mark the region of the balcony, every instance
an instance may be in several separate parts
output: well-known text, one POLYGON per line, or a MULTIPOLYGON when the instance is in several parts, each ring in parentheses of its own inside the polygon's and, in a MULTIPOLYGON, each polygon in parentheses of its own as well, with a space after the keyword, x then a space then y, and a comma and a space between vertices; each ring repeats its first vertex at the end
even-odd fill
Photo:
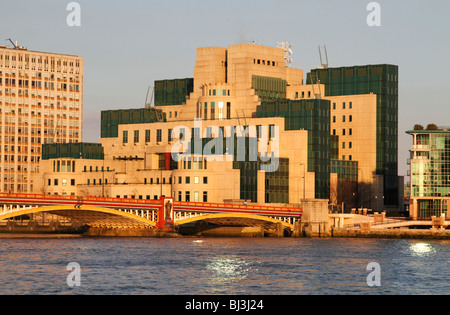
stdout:
POLYGON ((415 151, 421 151, 430 150, 430 145, 412 145, 412 150, 415 151))

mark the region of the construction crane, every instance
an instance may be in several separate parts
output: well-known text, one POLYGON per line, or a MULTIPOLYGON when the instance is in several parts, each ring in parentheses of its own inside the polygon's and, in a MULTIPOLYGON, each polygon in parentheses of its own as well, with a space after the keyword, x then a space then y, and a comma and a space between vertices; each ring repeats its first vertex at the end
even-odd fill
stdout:
POLYGON ((148 98, 150 90, 151 87, 149 85, 148 89, 145 102, 145 108, 151 108, 153 107, 152 104, 154 96, 154 89, 153 89, 151 97, 150 103, 148 103, 148 98))
POLYGON ((310 73, 310 77, 313 93, 315 99, 321 99, 321 93, 320 80, 317 75, 316 73, 312 72, 310 73), (318 93, 316 94, 314 86, 316 85, 317 83, 318 89, 318 93))
POLYGON ((321 66, 325 69, 329 68, 328 67, 328 61, 327 50, 325 45, 323 46, 326 60, 326 63, 323 63, 322 56, 322 48, 319 44, 319 53, 321 66))

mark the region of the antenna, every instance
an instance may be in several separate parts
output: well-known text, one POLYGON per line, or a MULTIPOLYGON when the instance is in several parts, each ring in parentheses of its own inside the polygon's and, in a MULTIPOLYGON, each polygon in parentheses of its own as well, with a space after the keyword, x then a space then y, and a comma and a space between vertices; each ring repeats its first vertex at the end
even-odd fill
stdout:
POLYGON ((9 37, 7 40, 6 38, 6 41, 10 41, 12 45, 13 45, 16 50, 17 46, 9 37))
POLYGON ((322 48, 319 44, 319 50, 320 62, 323 68, 326 69, 328 68, 328 61, 327 50, 325 45, 323 46, 326 60, 326 63, 323 63, 322 56, 322 48))
POLYGON ((292 60, 291 56, 293 53, 293 52, 291 48, 293 47, 292 43, 284 42, 277 42, 277 48, 281 48, 284 49, 284 59, 287 67, 289 67, 292 62, 292 60))

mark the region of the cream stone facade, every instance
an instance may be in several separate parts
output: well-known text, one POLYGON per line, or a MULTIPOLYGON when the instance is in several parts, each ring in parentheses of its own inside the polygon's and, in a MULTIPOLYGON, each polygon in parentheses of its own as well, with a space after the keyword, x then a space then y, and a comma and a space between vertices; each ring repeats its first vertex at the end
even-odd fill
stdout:
MULTIPOLYGON (((176 201, 223 202, 287 205, 302 205, 302 201, 316 199, 329 199, 330 190, 339 183, 337 175, 330 172, 330 136, 339 136, 338 160, 358 162, 358 180, 370 186, 369 201, 375 210, 383 207, 383 181, 377 174, 377 96, 373 94, 326 96, 324 83, 304 84, 304 70, 290 68, 284 63, 284 49, 249 44, 198 48, 192 88, 181 100, 160 102, 151 108, 102 112, 102 136, 100 140, 104 158, 88 159, 72 155, 70 159, 62 154, 47 157, 41 161, 40 168, 42 179, 36 191, 52 195, 101 196, 120 198, 157 199, 162 195, 174 197, 176 201), (224 135, 222 141, 243 139, 258 144, 239 155, 236 151, 241 146, 235 143, 225 149, 233 152, 211 154, 211 148, 221 151, 214 139, 220 134, 224 135), (72 165, 71 172, 57 172, 57 165, 65 160, 72 165), (240 138, 241 129, 248 127, 249 135, 240 138), (200 149, 195 147, 196 139, 204 138, 200 149), (277 166, 271 169, 264 166, 275 161, 277 166)), ((169 82, 171 87, 164 87, 159 90, 172 96, 181 91, 175 82, 169 82)))

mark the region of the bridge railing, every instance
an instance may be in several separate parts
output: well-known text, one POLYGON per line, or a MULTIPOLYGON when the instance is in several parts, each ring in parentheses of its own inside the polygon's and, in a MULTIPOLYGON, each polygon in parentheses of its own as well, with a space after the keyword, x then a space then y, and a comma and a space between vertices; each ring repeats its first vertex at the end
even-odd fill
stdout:
MULTIPOLYGON (((92 197, 70 196, 35 194, 11 193, 0 193, 0 199, 19 199, 42 200, 62 201, 85 202, 97 202, 129 204, 139 204, 162 205, 161 200, 137 199, 103 197, 92 197)), ((302 212, 302 208, 284 207, 274 207, 270 206, 248 205, 225 204, 217 203, 191 202, 174 201, 174 206, 179 208, 188 207, 196 207, 220 209, 252 210, 256 212, 261 211, 282 212, 287 213, 292 212, 294 215, 302 212)))
POLYGON ((161 200, 137 199, 111 198, 112 197, 95 197, 65 196, 55 195, 33 194, 9 193, 0 193, 0 198, 15 199, 45 200, 51 200, 72 201, 77 202, 81 201, 86 202, 92 201, 99 202, 109 202, 137 204, 146 204, 161 205, 161 200))

